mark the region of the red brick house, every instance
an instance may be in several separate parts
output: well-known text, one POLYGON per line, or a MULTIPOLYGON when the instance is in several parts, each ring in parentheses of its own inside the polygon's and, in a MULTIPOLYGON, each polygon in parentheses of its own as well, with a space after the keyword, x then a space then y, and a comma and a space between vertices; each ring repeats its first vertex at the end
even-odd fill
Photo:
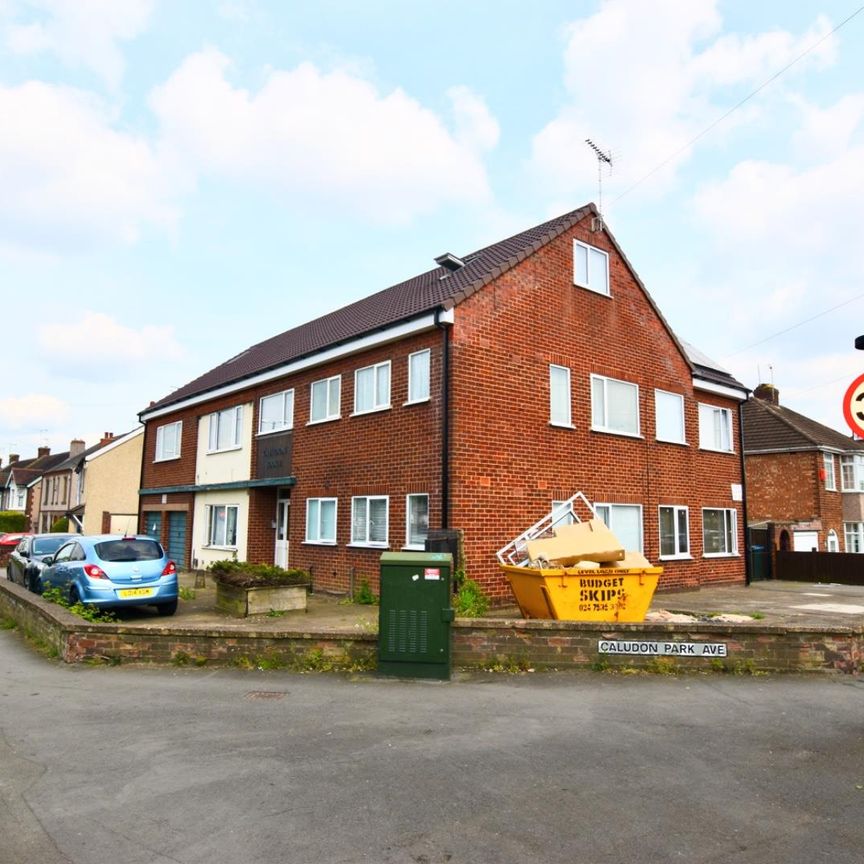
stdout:
POLYGON ((773 550, 835 552, 864 552, 864 443, 780 405, 778 389, 763 383, 754 392, 754 398, 743 405, 745 467, 746 471, 748 523, 752 529, 768 532, 764 540, 773 550))
POLYGON ((456 529, 462 533, 465 570, 498 602, 510 598, 494 552, 563 500, 581 489, 625 543, 664 565, 663 587, 745 581, 739 410, 747 388, 677 340, 592 204, 467 255, 441 255, 434 269, 251 347, 147 408, 140 416, 145 427, 140 526, 173 545, 195 567, 224 556, 310 568, 317 588, 344 592, 364 578, 375 588, 381 550, 423 547, 429 529, 456 529))

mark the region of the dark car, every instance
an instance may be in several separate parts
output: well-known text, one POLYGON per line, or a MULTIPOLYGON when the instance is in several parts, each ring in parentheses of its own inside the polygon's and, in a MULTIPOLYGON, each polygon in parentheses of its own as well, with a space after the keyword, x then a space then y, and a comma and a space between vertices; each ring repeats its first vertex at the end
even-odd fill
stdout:
POLYGON ((76 536, 63 544, 53 557, 49 556, 35 586, 38 594, 50 586, 62 589, 70 603, 79 602, 101 608, 141 605, 155 605, 160 615, 173 615, 178 605, 178 581, 175 562, 169 559, 160 543, 146 535, 128 536, 114 535, 76 536))
POLYGON ((28 588, 32 592, 44 565, 44 559, 55 554, 64 543, 76 535, 59 533, 49 533, 24 536, 11 554, 7 566, 7 576, 9 580, 28 588))

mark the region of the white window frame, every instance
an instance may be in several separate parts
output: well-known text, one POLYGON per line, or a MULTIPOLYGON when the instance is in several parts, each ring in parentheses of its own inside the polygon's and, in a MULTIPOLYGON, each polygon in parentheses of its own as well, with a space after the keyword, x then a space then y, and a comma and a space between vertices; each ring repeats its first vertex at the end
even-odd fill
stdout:
POLYGON ((591 406, 591 429, 594 431, 631 437, 641 437, 639 386, 635 383, 591 373, 590 378, 591 406), (635 415, 636 427, 635 431, 624 429, 614 428, 609 425, 609 383, 623 385, 631 390, 635 397, 635 415), (602 406, 602 410, 598 411, 598 406, 595 401, 595 384, 602 385, 602 406))
POLYGON ((241 405, 211 413, 208 418, 208 453, 216 453, 240 449, 242 445, 243 413, 243 406, 241 405), (220 432, 224 423, 228 423, 229 441, 227 445, 220 447, 219 442, 220 432))
POLYGON ((354 416, 369 413, 390 409, 391 405, 391 360, 381 362, 356 369, 354 375, 354 416), (367 407, 360 407, 358 403, 361 390, 359 383, 360 376, 369 373, 372 377, 372 404, 367 407), (380 386, 379 371, 386 369, 386 383, 380 386))
POLYGON ((837 533, 834 529, 830 529, 827 533, 826 538, 826 550, 829 552, 839 552, 840 549, 839 540, 837 533))
POLYGON ((609 270, 609 254, 603 250, 578 240, 573 240, 573 284, 582 287, 604 296, 611 296, 609 270), (605 274, 595 274, 596 267, 591 263, 593 258, 592 253, 598 253, 605 261, 605 274), (579 254, 584 254, 586 275, 585 280, 580 280, 577 263, 579 254))
POLYGON ((337 542, 338 508, 338 499, 333 497, 311 497, 306 499, 306 522, 304 543, 309 544, 335 546, 337 542), (322 537, 322 513, 324 504, 333 504, 333 537, 322 537), (311 523, 310 515, 313 505, 317 505, 317 516, 314 533, 310 532, 311 523))
POLYGON ((182 427, 183 423, 182 420, 158 426, 156 430, 156 437, 154 462, 167 461, 180 458, 181 452, 182 427), (176 449, 172 452, 166 451, 165 444, 165 430, 176 427, 176 449))
POLYGON ((237 549, 237 538, 239 515, 239 505, 227 504, 207 505, 207 541, 206 546, 210 548, 237 549), (224 510, 224 537, 214 537, 215 530, 218 526, 217 515, 218 510, 224 510), (233 529, 234 533, 233 543, 228 542, 229 511, 234 511, 233 529))
POLYGON ((864 491, 864 455, 860 454, 843 454, 840 458, 841 488, 842 492, 860 492, 864 491))
POLYGON ((265 435, 293 429, 294 407, 294 389, 290 388, 279 392, 262 396, 259 401, 259 414, 258 435, 265 435), (264 429, 264 403, 269 400, 275 400, 281 397, 281 408, 282 422, 269 429, 264 429))
POLYGON ((660 560, 691 559, 689 533, 689 507, 681 505, 658 505, 658 536, 659 556, 660 560), (672 510, 673 537, 675 552, 671 554, 663 553, 662 515, 664 510, 672 510), (679 517, 683 512, 686 532, 682 535, 679 524, 679 517), (682 549, 682 539, 686 548, 682 549))
POLYGON ((823 464, 825 475, 825 491, 837 491, 835 465, 834 455, 830 453, 823 453, 823 464))
POLYGON ((389 546, 389 496, 375 495, 352 496, 351 519, 351 546, 382 548, 389 546), (372 522, 370 518, 370 506, 372 501, 384 501, 385 511, 384 540, 370 540, 372 522), (361 538, 357 536, 355 522, 357 509, 362 506, 365 510, 365 535, 361 538))
POLYGON ((408 367, 408 397, 405 405, 430 401, 431 364, 431 349, 425 349, 409 354, 407 361, 408 367), (421 358, 425 358, 425 364, 419 369, 414 369, 420 362, 421 358))
POLYGON ((682 394, 655 388, 655 434, 656 440, 666 443, 682 444, 686 444, 685 408, 684 397, 682 394), (673 398, 677 403, 680 408, 680 428, 677 435, 661 434, 661 401, 670 406, 673 398))
POLYGON ((410 493, 406 495, 406 532, 405 549, 422 550, 425 548, 425 540, 428 535, 429 509, 429 495, 425 493, 410 493), (412 510, 411 505, 412 499, 425 499, 426 503, 426 535, 423 539, 423 542, 412 542, 411 529, 411 520, 412 510))
POLYGON ((574 428, 572 422, 572 381, 571 370, 567 367, 555 364, 549 364, 549 425, 566 428, 574 428), (565 392, 560 394, 556 397, 556 376, 560 376, 558 380, 558 385, 565 384, 565 392))
POLYGON ((844 522, 844 540, 846 553, 864 554, 864 522, 844 522))
POLYGON ((730 508, 716 507, 718 508, 702 508, 702 531, 703 557, 708 558, 733 557, 738 556, 737 529, 737 510, 730 508), (731 541, 732 548, 719 552, 706 552, 706 530, 705 517, 707 512, 718 512, 723 514, 723 531, 724 541, 731 541))
MULTIPOLYGON (((617 533, 614 523, 614 515, 617 510, 638 510, 639 518, 639 539, 638 548, 625 547, 626 551, 633 551, 642 553, 644 549, 644 520, 643 505, 635 503, 612 503, 602 502, 600 503, 594 502, 594 509, 596 516, 602 520, 613 533, 617 533)), ((620 535, 617 539, 621 540, 620 535)))
POLYGON ((732 413, 730 409, 707 403, 698 403, 699 423, 699 443, 700 449, 715 452, 734 453, 732 413), (724 435, 728 437, 728 447, 724 446, 724 435), (717 422, 718 418, 722 418, 718 427, 717 422))
POLYGON ((341 419, 341 375, 336 375, 313 382, 310 386, 310 419, 307 425, 341 419), (326 391, 325 404, 325 415, 316 418, 314 414, 315 394, 316 388, 324 387, 326 391), (331 406, 335 400, 335 411, 331 411, 331 406))

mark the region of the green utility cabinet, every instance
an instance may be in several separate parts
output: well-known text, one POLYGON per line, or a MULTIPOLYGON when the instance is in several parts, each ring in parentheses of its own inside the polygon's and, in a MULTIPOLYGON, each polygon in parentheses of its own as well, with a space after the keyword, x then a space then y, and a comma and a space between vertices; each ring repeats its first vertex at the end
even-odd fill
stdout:
POLYGON ((387 552, 382 554, 380 566, 380 583, 378 671, 381 675, 449 680, 451 668, 451 623, 455 616, 451 606, 452 586, 452 557, 449 553, 431 552, 387 552))

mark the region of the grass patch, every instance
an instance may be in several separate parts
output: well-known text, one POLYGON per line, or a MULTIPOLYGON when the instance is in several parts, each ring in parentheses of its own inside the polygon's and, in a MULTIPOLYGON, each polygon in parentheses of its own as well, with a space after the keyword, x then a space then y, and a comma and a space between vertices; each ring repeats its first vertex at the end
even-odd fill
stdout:
POLYGON ((456 577, 457 591, 453 600, 453 604, 456 616, 468 618, 479 618, 485 615, 489 607, 489 600, 477 582, 467 578, 463 571, 458 571, 456 577))
POLYGON ((13 630, 17 628, 17 623, 14 619, 10 618, 2 617, 0 620, 0 630, 13 630))
POLYGON ((190 601, 196 599, 196 594, 195 590, 186 586, 179 586, 178 593, 179 599, 186 601, 190 601))

